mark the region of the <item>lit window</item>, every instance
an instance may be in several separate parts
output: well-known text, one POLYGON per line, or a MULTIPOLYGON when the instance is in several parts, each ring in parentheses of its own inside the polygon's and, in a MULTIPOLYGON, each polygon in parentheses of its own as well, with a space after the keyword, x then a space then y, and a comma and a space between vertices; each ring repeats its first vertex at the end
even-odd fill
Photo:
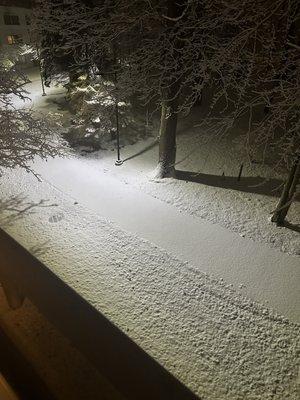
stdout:
POLYGON ((7 25, 20 25, 19 17, 17 15, 13 15, 8 14, 4 15, 4 24, 7 25))
POLYGON ((19 35, 8 35, 7 38, 7 44, 11 45, 16 44, 21 44, 22 42, 22 37, 19 35))

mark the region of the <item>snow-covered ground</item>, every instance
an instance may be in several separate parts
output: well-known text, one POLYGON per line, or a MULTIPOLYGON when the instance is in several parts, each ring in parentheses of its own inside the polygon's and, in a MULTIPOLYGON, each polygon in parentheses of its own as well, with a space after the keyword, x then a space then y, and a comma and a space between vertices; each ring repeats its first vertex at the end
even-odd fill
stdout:
MULTIPOLYGON (((272 165, 255 163, 250 167, 246 155, 236 150, 242 147, 241 137, 237 131, 232 132, 231 136, 223 139, 211 137, 205 133, 204 128, 197 127, 201 114, 201 109, 196 108, 192 116, 180 120, 177 144, 177 167, 179 179, 151 180, 151 173, 156 167, 158 155, 158 147, 156 140, 157 128, 149 128, 149 138, 141 140, 134 144, 125 146, 121 150, 121 158, 125 161, 121 167, 116 167, 114 163, 116 156, 113 143, 108 149, 92 153, 82 153, 81 162, 86 162, 101 172, 109 174, 120 180, 169 204, 173 205, 181 211, 222 226, 242 236, 268 245, 290 254, 300 255, 300 202, 296 201, 291 207, 288 216, 289 225, 282 227, 277 227, 270 221, 271 213, 276 207, 281 186, 286 177, 284 173, 274 172, 272 165), (241 181, 236 181, 242 162, 244 166, 241 181)), ((33 83, 27 87, 32 94, 33 104, 37 109, 57 112, 57 103, 63 103, 63 90, 59 87, 52 87, 48 90, 48 96, 43 99, 40 95, 40 83, 37 75, 31 75, 33 83)), ((68 125, 68 115, 61 106, 58 111, 62 116, 63 124, 68 125)))
MULTIPOLYGON (((197 265, 185 262, 154 244, 122 229, 116 224, 89 210, 46 182, 39 182, 32 176, 22 171, 15 171, 2 178, 2 185, 9 196, 20 192, 28 194, 26 200, 38 205, 41 199, 47 200, 42 207, 36 206, 13 221, 5 227, 19 242, 32 251, 59 277, 113 322, 132 339, 194 392, 205 400, 238 400, 297 399, 298 379, 300 326, 247 298, 221 279, 216 279, 201 270, 203 265, 200 259, 197 265)), ((2 226, 5 222, 3 218, 9 215, 7 211, 1 214, 2 226)), ((249 254, 244 261, 250 263, 249 254)))
MULTIPOLYGON (((35 166, 42 178, 42 182, 20 170, 7 172, 1 179, 1 196, 2 204, 1 221, 13 236, 43 260, 50 269, 117 325, 144 349, 204 400, 238 400, 297 399, 299 384, 299 342, 300 326, 294 321, 299 321, 299 258, 270 248, 270 244, 286 252, 296 253, 299 249, 299 233, 286 228, 276 228, 268 220, 277 198, 262 193, 264 187, 253 187, 256 181, 248 178, 271 174, 271 170, 261 166, 255 171, 245 171, 240 185, 230 177, 237 176, 239 163, 225 154, 230 154, 228 144, 220 142, 218 147, 195 145, 198 128, 186 127, 181 124, 178 142, 178 160, 184 159, 176 168, 183 170, 205 173, 211 176, 198 175, 210 185, 180 180, 150 181, 149 176, 156 164, 157 150, 153 138, 122 149, 123 166, 114 167, 115 152, 108 150, 82 157, 51 160, 47 163, 36 160, 35 166), (34 206, 14 219, 6 208, 10 201, 11 208, 26 208, 26 202, 34 206), (224 170, 225 178, 218 177, 224 170)), ((48 110, 57 96, 42 98, 36 94, 34 100, 36 108, 48 110)), ((289 217, 295 223, 299 222, 299 205, 295 204, 289 217)), ((33 92, 39 83, 36 79, 31 86, 33 92)))
MULTIPOLYGON (((232 284, 246 295, 257 301, 264 303, 286 316, 300 322, 299 307, 300 299, 298 287, 300 276, 298 257, 285 254, 270 248, 263 244, 244 238, 220 226, 182 212, 175 207, 151 196, 115 177, 110 173, 94 168, 94 164, 89 164, 75 157, 67 159, 56 159, 46 162, 36 162, 35 168, 45 182, 62 193, 67 194, 77 203, 100 215, 104 216, 126 231, 131 232, 161 247, 182 260, 197 266, 202 271, 224 279, 227 283, 232 284)), ((23 179, 14 174, 16 180, 22 183, 23 179)), ((17 185, 17 194, 20 189, 17 185)))
MULTIPOLYGON (((119 179, 169 204, 173 205, 182 211, 195 217, 210 221, 233 231, 244 237, 267 244, 289 254, 300 255, 300 205, 299 201, 292 205, 288 215, 290 225, 285 227, 277 227, 270 221, 271 213, 276 207, 280 191, 278 188, 285 178, 284 174, 274 173, 272 166, 256 164, 250 168, 241 157, 234 153, 229 137, 222 140, 211 140, 201 132, 199 127, 182 127, 179 132, 177 144, 177 166, 179 179, 151 180, 151 173, 156 166, 158 154, 158 148, 153 137, 122 149, 122 158, 127 161, 119 168, 114 166, 115 154, 110 151, 105 152, 101 151, 87 155, 92 165, 100 170, 104 169, 119 179), (244 161, 244 167, 241 181, 237 181, 240 165, 244 161)), ((180 121, 183 126, 185 121, 180 121)), ((238 146, 238 138, 235 145, 238 146)))

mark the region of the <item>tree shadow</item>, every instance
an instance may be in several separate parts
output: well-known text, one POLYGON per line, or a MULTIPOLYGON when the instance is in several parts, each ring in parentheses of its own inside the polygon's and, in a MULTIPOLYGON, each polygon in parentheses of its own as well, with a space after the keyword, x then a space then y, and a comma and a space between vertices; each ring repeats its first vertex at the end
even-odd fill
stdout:
POLYGON ((298 224, 294 224, 287 221, 285 221, 283 225, 283 227, 284 227, 293 231, 300 233, 300 225, 298 224))
POLYGON ((129 161, 130 160, 141 155, 150 150, 158 145, 158 140, 155 141, 151 144, 147 146, 143 149, 135 154, 124 159, 123 162, 129 161))
POLYGON ((276 179, 268 179, 260 177, 241 177, 239 182, 237 177, 212 175, 188 171, 176 170, 176 175, 177 179, 186 181, 187 182, 193 182, 202 184, 214 187, 217 187, 250 193, 261 194, 274 197, 278 197, 280 194, 283 181, 276 179))
POLYGON ((43 241, 42 243, 36 244, 27 249, 34 257, 39 258, 45 256, 49 251, 51 249, 50 240, 46 240, 48 241, 43 241))
POLYGON ((49 203, 49 200, 45 199, 41 199, 41 200, 37 202, 29 201, 26 196, 22 195, 15 195, 9 197, 5 199, 0 199, 0 218, 1 226, 5 228, 12 224, 16 221, 20 219, 26 214, 26 215, 35 213, 37 210, 37 208, 55 207, 59 205, 54 203, 49 203))

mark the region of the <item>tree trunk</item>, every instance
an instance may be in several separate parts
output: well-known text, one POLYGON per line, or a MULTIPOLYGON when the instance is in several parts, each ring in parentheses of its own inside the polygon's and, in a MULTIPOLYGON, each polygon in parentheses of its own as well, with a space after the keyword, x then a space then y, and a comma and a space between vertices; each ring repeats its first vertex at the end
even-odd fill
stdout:
POLYGON ((298 156, 291 169, 285 184, 278 204, 271 219, 271 221, 276 223, 278 227, 279 226, 283 225, 287 214, 294 197, 296 193, 297 185, 299 183, 300 173, 300 157, 298 156))
MULTIPOLYGON (((178 95, 179 83, 175 78, 171 79, 165 83, 167 83, 167 87, 162 90, 162 95, 161 116, 159 136, 159 160, 155 175, 156 178, 175 177, 176 146, 176 135, 178 115, 178 95)), ((179 4, 173 0, 167 0, 166 4, 167 8, 166 15, 171 18, 174 18, 178 16, 182 10, 179 4)), ((182 44, 177 43, 175 39, 174 45, 175 53, 175 59, 176 57, 176 49, 180 48, 182 44)), ((170 19, 167 23, 171 26, 174 22, 170 19)))
POLYGON ((176 136, 177 124, 178 116, 176 110, 177 104, 176 99, 169 101, 163 101, 161 108, 161 117, 159 139, 159 159, 155 177, 158 178, 175 177, 176 144, 176 136))

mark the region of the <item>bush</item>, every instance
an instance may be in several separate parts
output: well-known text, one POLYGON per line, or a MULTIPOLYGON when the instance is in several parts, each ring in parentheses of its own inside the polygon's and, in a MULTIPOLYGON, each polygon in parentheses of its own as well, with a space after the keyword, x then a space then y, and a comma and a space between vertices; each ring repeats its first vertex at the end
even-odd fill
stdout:
MULTIPOLYGON (((116 137, 116 99, 115 101, 116 89, 114 83, 105 80, 98 76, 90 79, 85 75, 80 75, 76 81, 67 85, 68 93, 67 98, 71 111, 74 115, 71 126, 67 134, 67 139, 72 146, 89 146, 96 150, 107 147, 108 143, 114 141, 116 137)), ((134 125, 131 105, 129 100, 118 102, 118 108, 119 128, 124 133, 129 127, 134 125)))

